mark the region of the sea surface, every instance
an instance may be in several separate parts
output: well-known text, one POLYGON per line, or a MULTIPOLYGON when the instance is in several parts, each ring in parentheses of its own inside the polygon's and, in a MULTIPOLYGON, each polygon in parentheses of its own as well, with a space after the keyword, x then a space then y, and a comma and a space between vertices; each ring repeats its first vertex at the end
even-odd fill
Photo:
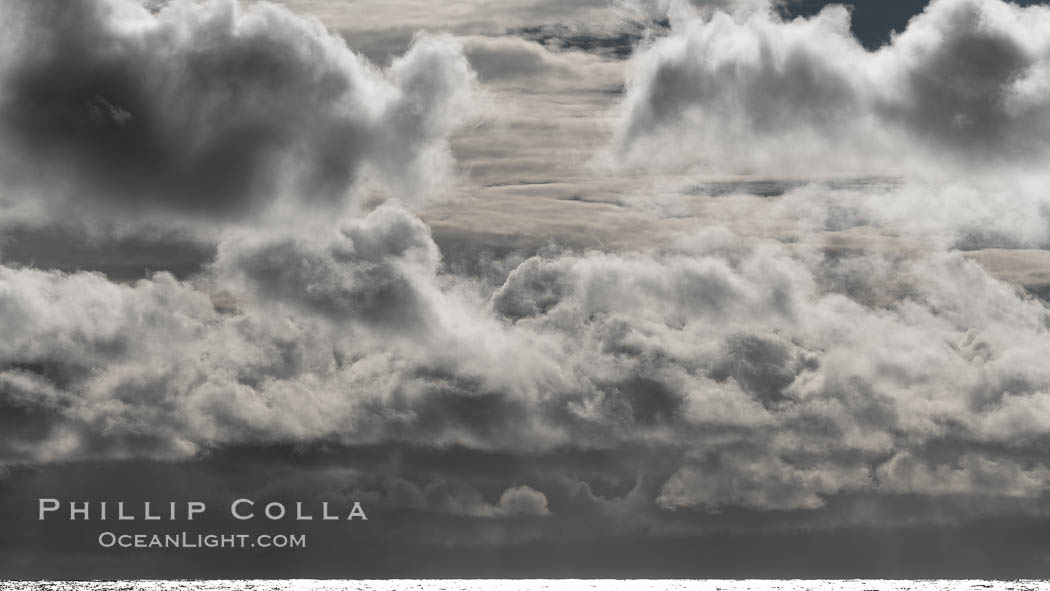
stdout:
POLYGON ((1050 580, 1021 580, 1003 581, 981 580, 896 580, 854 579, 850 580, 359 580, 209 580, 155 581, 151 580, 66 582, 48 581, 28 582, 0 581, 0 591, 71 591, 75 590, 108 591, 131 591, 135 590, 164 591, 214 590, 219 591, 434 591, 569 591, 584 590, 607 591, 885 591, 989 590, 1006 591, 1050 590, 1050 580))

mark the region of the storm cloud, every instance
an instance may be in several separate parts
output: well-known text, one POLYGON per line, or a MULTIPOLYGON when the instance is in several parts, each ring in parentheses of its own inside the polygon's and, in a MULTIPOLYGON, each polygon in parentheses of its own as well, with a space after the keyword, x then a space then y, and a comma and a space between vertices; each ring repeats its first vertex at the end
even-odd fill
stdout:
POLYGON ((346 206, 350 193, 368 174, 407 197, 434 190, 448 171, 447 135, 463 118, 470 97, 474 77, 456 42, 446 37, 419 38, 406 54, 382 71, 349 50, 342 39, 327 32, 320 23, 270 4, 240 5, 231 0, 167 3, 152 11, 131 0, 94 0, 73 5, 52 1, 6 3, 2 8, 7 34, 0 64, 0 123, 4 178, 19 190, 60 207, 122 215, 157 212, 209 218, 241 218, 260 213, 283 198, 282 214, 292 207, 337 211, 346 206))

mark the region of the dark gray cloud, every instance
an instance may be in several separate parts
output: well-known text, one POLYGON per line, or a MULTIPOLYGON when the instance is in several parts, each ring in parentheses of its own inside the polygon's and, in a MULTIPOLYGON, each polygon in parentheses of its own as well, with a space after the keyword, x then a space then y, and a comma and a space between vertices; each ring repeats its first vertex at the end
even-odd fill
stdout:
POLYGON ((511 33, 536 42, 553 49, 571 49, 621 59, 629 57, 637 47, 653 37, 657 37, 669 25, 656 13, 644 22, 636 22, 628 21, 623 24, 621 31, 604 35, 578 30, 562 25, 532 26, 510 31, 511 33))
POLYGON ((63 2, 10 3, 3 6, 3 18, 17 34, 5 41, 0 119, 3 131, 4 177, 31 195, 122 214, 161 211, 230 218, 256 213, 283 196, 309 208, 337 208, 368 168, 389 184, 411 192, 432 185, 448 159, 444 138, 462 115, 473 77, 456 44, 447 38, 421 38, 406 55, 381 73, 317 23, 268 4, 241 6, 226 0, 195 4, 174 1, 152 13, 131 0, 95 0, 71 6, 63 2))
POLYGON ((330 243, 298 236, 233 239, 223 242, 215 264, 220 273, 239 280, 241 285, 234 289, 238 298, 294 303, 308 311, 328 317, 334 322, 350 321, 377 325, 386 331, 398 325, 407 333, 421 334, 426 332, 430 316, 424 287, 418 286, 414 275, 433 276, 441 258, 427 228, 419 219, 400 207, 384 206, 362 219, 352 221, 333 233, 330 243))

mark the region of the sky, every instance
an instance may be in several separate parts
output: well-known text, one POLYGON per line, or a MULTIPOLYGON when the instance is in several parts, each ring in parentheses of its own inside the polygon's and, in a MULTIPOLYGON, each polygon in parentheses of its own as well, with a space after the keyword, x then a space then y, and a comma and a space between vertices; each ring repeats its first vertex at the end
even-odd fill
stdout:
POLYGON ((1050 577, 1050 177, 1050 5, 997 0, 866 1, 669 0, 491 1, 4 0, 0 2, 0 558, 0 578, 714 577, 1050 577), (124 549, 99 547, 101 533, 305 533, 307 549, 124 549), (37 518, 38 500, 207 503, 205 518, 144 523, 37 518), (238 498, 347 509, 361 502, 368 521, 237 521, 226 510, 238 498))

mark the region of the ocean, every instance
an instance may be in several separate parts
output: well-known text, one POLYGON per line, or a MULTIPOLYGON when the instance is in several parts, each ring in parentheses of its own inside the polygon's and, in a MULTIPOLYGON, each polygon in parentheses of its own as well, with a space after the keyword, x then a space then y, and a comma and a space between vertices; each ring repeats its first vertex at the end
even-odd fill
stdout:
POLYGON ((234 591, 462 591, 575 591, 579 590, 614 591, 822 591, 836 590, 857 591, 919 591, 964 590, 1024 591, 1050 589, 1050 580, 890 580, 868 579, 832 580, 591 580, 189 580, 167 581, 156 580, 67 582, 61 581, 0 581, 0 591, 136 591, 140 590, 159 591, 195 590, 234 591))

